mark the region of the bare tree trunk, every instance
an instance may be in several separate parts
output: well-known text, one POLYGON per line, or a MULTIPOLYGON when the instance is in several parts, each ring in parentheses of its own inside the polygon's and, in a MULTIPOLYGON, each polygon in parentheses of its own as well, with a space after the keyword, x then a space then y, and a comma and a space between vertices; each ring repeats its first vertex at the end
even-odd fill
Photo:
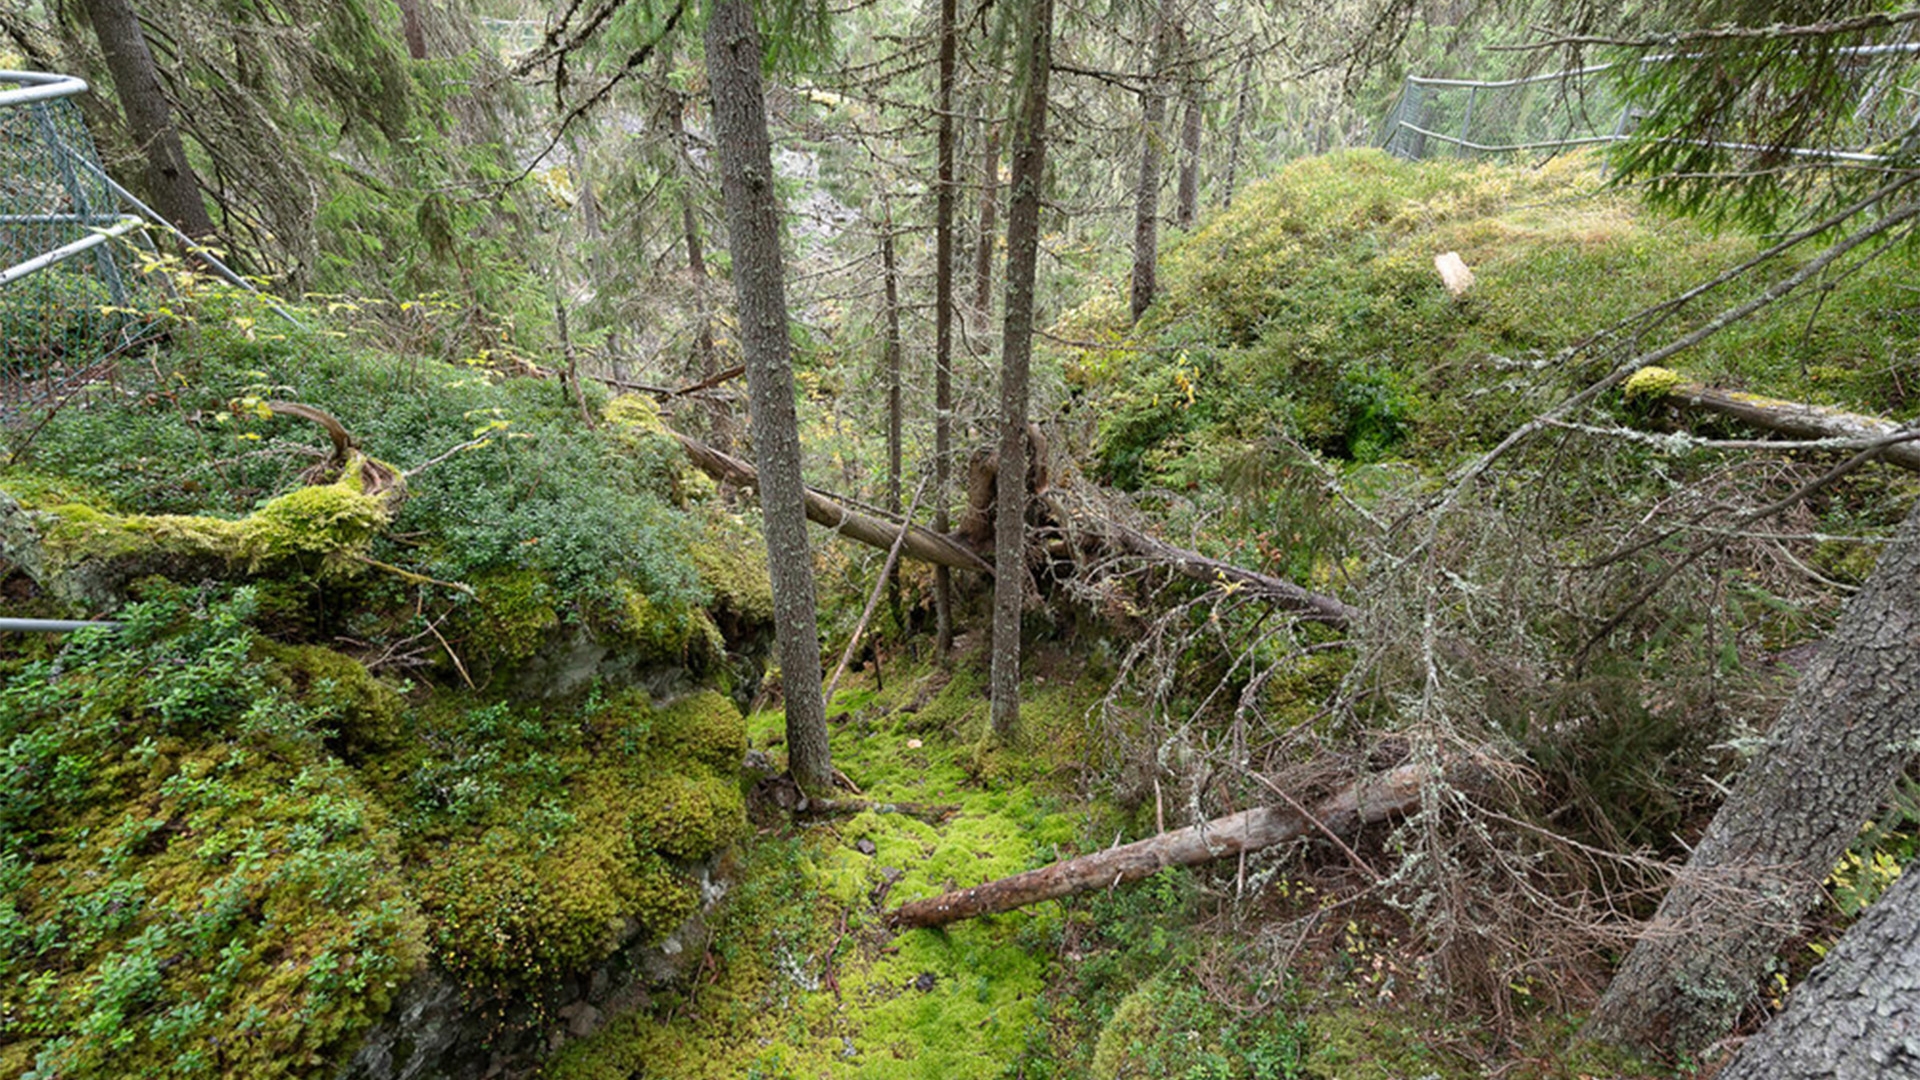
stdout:
POLYGON ((1137 321, 1150 306, 1157 290, 1157 236, 1165 96, 1162 80, 1167 66, 1171 34, 1165 21, 1165 3, 1156 19, 1154 50, 1149 78, 1141 92, 1142 132, 1140 168, 1136 190, 1130 309, 1132 319, 1137 321))
POLYGON ((1861 592, 1850 598, 1825 649, 1804 677, 1759 754, 1745 771, 1592 1015, 1590 1033, 1603 1040, 1696 1053, 1724 1036, 1753 997, 1769 960, 1800 927, 1805 913, 1821 894, 1822 881, 1912 759, 1920 724, 1914 705, 1920 694, 1920 505, 1915 506, 1861 592))
POLYGON ((1185 69, 1182 84, 1183 121, 1175 216, 1175 225, 1182 229, 1191 229, 1197 217, 1199 194, 1199 175, 1204 116, 1200 81, 1193 69, 1191 50, 1183 34, 1181 40, 1185 69))
MULTIPOLYGON (((895 244, 890 206, 884 212, 880 240, 880 251, 883 275, 885 384, 887 389, 887 443, 888 469, 885 507, 890 514, 901 514, 903 458, 902 344, 899 311, 899 299, 895 244)), ((890 560, 883 574, 886 580, 890 611, 899 623, 901 603, 896 564, 890 560)))
MULTIPOLYGON (((712 331, 712 318, 709 306, 709 276, 704 255, 704 245, 698 214, 700 177, 689 152, 683 112, 689 97, 676 91, 669 91, 666 109, 681 184, 680 195, 681 225, 696 308, 695 365, 704 379, 717 375, 719 361, 712 331)), ((706 405, 710 437, 717 448, 730 453, 735 439, 734 420, 729 405, 715 398, 707 398, 706 405)), ((665 50, 662 54, 670 64, 673 50, 665 50)))
POLYGON ((1364 825, 1418 808, 1426 767, 1407 765, 1356 784, 1316 807, 1311 815, 1293 807, 1261 807, 968 888, 905 904, 888 915, 888 922, 897 929, 939 926, 963 919, 1002 912, 1044 901, 1139 880, 1169 866, 1199 864, 1256 850, 1317 833, 1350 834, 1364 825))
POLYGON ((1005 743, 1019 738, 1019 683, 1022 611, 1028 584, 1025 537, 1027 455, 1026 436, 1039 229, 1046 156, 1046 127, 1051 54, 1052 0, 1032 0, 1021 28, 1020 94, 1014 142, 1008 222, 1008 259, 1001 387, 999 473, 1011 481, 998 485, 991 674, 991 718, 994 735, 1005 743))
POLYGON ((991 314, 992 273, 995 248, 1001 127, 998 123, 989 123, 986 128, 983 152, 974 286, 974 309, 983 323, 991 314))
POLYGON ((1838 944, 1792 993, 1784 1012, 1767 1023, 1717 1075, 1717 1080, 1883 1080, 1920 1077, 1920 1048, 1913 1036, 1920 1027, 1920 871, 1903 876, 1851 926, 1838 944))
POLYGON ((1253 65, 1250 58, 1242 61, 1240 83, 1235 103, 1222 196, 1222 208, 1231 207, 1242 150, 1242 137, 1251 94, 1253 65))
POLYGON ((147 159, 147 192, 156 210, 191 237, 203 241, 213 238, 215 230, 182 143, 137 15, 128 0, 82 0, 82 5, 98 39, 131 135, 147 159))
POLYGON ((397 0, 402 15, 404 36, 410 58, 416 60, 427 59, 427 52, 423 22, 420 6, 423 0, 397 0))
MULTIPOLYGON (((956 0, 941 0, 937 107, 938 111, 936 211, 935 388, 934 448, 935 460, 934 531, 948 532, 952 488, 951 461, 952 361, 954 298, 954 204, 955 170, 953 99, 956 56, 956 0)), ((942 659, 950 653, 953 635, 951 574, 945 566, 934 568, 934 598, 936 618, 936 652, 942 659)))
POLYGON ((820 679, 821 668, 811 555, 806 532, 806 492, 802 476, 778 216, 761 77, 763 49, 748 0, 714 0, 705 36, 714 128, 727 210, 742 345, 748 369, 752 437, 757 458, 778 642, 784 681, 789 770, 804 791, 828 792, 834 783, 820 679))

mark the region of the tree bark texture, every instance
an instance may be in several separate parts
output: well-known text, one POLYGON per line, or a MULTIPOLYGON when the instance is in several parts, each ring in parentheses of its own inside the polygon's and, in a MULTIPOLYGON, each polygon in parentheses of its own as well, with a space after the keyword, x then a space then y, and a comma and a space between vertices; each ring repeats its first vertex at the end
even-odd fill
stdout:
POLYGON ((1165 96, 1163 78, 1169 59, 1171 35, 1163 11, 1156 18, 1154 51, 1149 78, 1141 92, 1142 132, 1140 168, 1136 191, 1130 309, 1132 319, 1136 322, 1152 303, 1157 290, 1157 236, 1165 96))
MULTIPOLYGON (((1758 428, 1800 438, 1819 439, 1875 440, 1891 437, 1905 430, 1899 423, 1825 406, 1805 404, 1712 387, 1682 379, 1661 390, 1668 402, 1735 419, 1758 428)), ((1920 441, 1891 444, 1879 454, 1881 459, 1910 470, 1920 471, 1920 441)))
POLYGON ((98 39, 132 137, 147 161, 147 193, 156 210, 188 235, 202 242, 213 237, 215 230, 173 119, 170 105, 159 80, 155 64, 137 16, 129 0, 82 0, 82 5, 98 39))
POLYGON ((1717 1076, 1719 1080, 1912 1080, 1920 1075, 1920 871, 1907 873, 1860 917, 1818 967, 1792 993, 1784 1012, 1770 1021, 1717 1076))
POLYGON ((403 33, 410 58, 414 60, 423 60, 427 58, 427 51, 424 28, 424 24, 420 7, 424 0, 397 0, 402 15, 403 33))
MULTIPOLYGON (((1008 222, 1008 257, 1000 404, 999 464, 1002 476, 1026 476, 1026 435, 1040 214, 1045 170, 1048 91, 1051 63, 1052 0, 1031 0, 1021 30, 1020 91, 1013 152, 1008 222)), ((1015 742, 1019 735, 1018 689, 1021 652, 1021 619, 1028 583, 1025 537, 1026 485, 1022 483, 998 484, 990 686, 992 731, 1004 742, 1015 742)))
MULTIPOLYGON (((885 522, 850 508, 809 487, 805 491, 805 518, 849 539, 887 551, 893 543, 899 529, 898 524, 885 522)), ((950 537, 916 526, 910 529, 903 550, 904 556, 936 566, 969 570, 991 575, 994 569, 972 551, 950 537)), ((751 487, 762 490, 759 471, 751 465, 682 434, 673 433, 695 465, 717 480, 743 487, 751 487)))
POLYGON ((761 77, 763 50, 748 0, 715 0, 705 35, 714 127, 728 221, 741 341, 748 370, 751 433, 756 453, 780 658, 783 670, 789 767, 796 781, 809 792, 829 791, 834 781, 820 680, 821 667, 811 555, 806 532, 807 494, 802 475, 778 218, 761 77))
POLYGON ((1310 815, 1292 807, 1260 807, 969 888, 907 903, 890 914, 888 922, 897 930, 939 926, 963 919, 1012 910, 1039 902, 1139 880, 1169 866, 1200 864, 1316 834, 1351 835, 1358 827, 1418 808, 1426 767, 1407 765, 1357 783, 1317 806, 1310 815))
MULTIPOLYGON (((933 509, 933 530, 944 533, 948 530, 952 488, 951 441, 953 320, 954 308, 954 221, 955 165, 953 99, 956 59, 956 0, 941 0, 937 100, 937 163, 935 248, 936 273, 935 324, 935 411, 934 423, 935 489, 933 509)), ((947 657, 952 643, 952 584, 949 569, 938 565, 933 573, 937 656, 947 657)))
POLYGON ((1808 670, 1755 760, 1748 766, 1592 1015, 1590 1033, 1606 1040, 1693 1054, 1725 1036, 1752 999, 1770 958, 1800 927, 1804 914, 1821 897, 1821 883, 1912 758, 1920 723, 1920 506, 1915 506, 1862 590, 1848 601, 1824 651, 1808 670))

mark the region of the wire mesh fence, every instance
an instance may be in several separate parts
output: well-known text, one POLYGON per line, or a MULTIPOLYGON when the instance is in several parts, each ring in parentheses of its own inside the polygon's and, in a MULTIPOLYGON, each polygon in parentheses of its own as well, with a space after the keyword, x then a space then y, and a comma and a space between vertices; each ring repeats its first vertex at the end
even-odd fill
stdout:
POLYGON ((121 214, 121 202, 99 165, 94 145, 73 96, 87 91, 79 79, 37 73, 0 71, 0 421, 16 420, 59 399, 69 388, 92 378, 102 364, 140 334, 146 322, 134 315, 138 278, 125 258, 138 234, 139 219, 121 214))
MULTIPOLYGON (((1407 77, 1400 96, 1386 118, 1379 141, 1386 151, 1405 158, 1547 155, 1580 147, 1620 142, 1630 135, 1638 118, 1616 90, 1612 63, 1501 81, 1482 81, 1407 77)), ((1842 65, 1858 97, 1852 115, 1837 128, 1843 145, 1802 148, 1795 152, 1811 157, 1862 162, 1879 160, 1871 147, 1911 134, 1920 108, 1920 68, 1914 63, 1920 42, 1839 49, 1842 65)), ((1689 63, 1689 56, 1655 56, 1636 63, 1689 63)))

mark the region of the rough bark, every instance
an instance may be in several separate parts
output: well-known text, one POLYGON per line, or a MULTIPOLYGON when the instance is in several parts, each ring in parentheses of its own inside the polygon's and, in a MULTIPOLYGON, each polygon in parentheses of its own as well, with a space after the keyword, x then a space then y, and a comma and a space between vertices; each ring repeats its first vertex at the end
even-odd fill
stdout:
MULTIPOLYGON (((1725 416, 1761 429, 1799 438, 1869 441, 1888 438, 1905 430, 1899 423, 1824 406, 1805 404, 1712 387, 1672 376, 1663 369, 1644 369, 1628 383, 1629 394, 1658 392, 1672 404, 1725 416)), ((1880 453, 1881 460, 1920 472, 1920 442, 1900 442, 1889 446, 1880 453)))
POLYGON ((1200 864, 1316 834, 1349 835, 1363 825, 1416 809, 1427 768, 1410 764, 1361 781, 1318 805, 1310 815, 1290 806, 1259 807, 1133 843, 903 905, 888 915, 888 922, 897 929, 939 926, 963 919, 1008 911, 1038 902, 1139 880, 1169 866, 1200 864))
POLYGON ((761 77, 763 49, 748 0, 715 0, 705 35, 713 120, 729 229, 740 334, 748 373, 752 437, 757 458, 778 645, 783 672, 789 766, 796 781, 809 792, 830 791, 833 776, 819 675, 821 668, 811 555, 806 532, 807 494, 802 475, 778 215, 761 77))
MULTIPOLYGON (((941 0, 937 98, 937 169, 935 219, 936 274, 935 323, 935 488, 933 526, 936 532, 947 532, 952 489, 951 464, 952 360, 954 297, 954 236, 955 166, 953 100, 956 59, 956 0, 941 0)), ((934 572, 934 599, 936 618, 936 653, 947 657, 952 645, 952 586, 949 568, 937 566, 934 572)))
MULTIPOLYGON (((806 518, 849 539, 887 551, 893 543, 899 529, 898 524, 885 522, 853 509, 811 488, 806 488, 804 509, 806 518)), ((947 536, 916 526, 909 531, 902 555, 937 566, 969 570, 991 575, 994 569, 971 550, 947 536)), ((751 465, 682 434, 673 433, 695 465, 719 481, 742 487, 761 488, 759 472, 751 465)))
POLYGON ((128 131, 145 156, 147 192, 154 208, 186 234, 204 242, 216 233, 202 197, 200 185, 188 160, 138 18, 129 0, 82 0, 82 6, 94 29, 127 122, 128 131))
MULTIPOLYGON (((1026 472, 1026 434, 1039 230, 1046 155, 1046 127, 1052 39, 1053 0, 1032 0, 1021 27, 1020 91, 1013 152, 1008 222, 1008 257, 999 422, 999 460, 1002 473, 1023 477, 1026 472)), ((1026 484, 998 484, 990 687, 990 712, 994 734, 1005 743, 1019 737, 1018 691, 1021 644, 1021 617, 1028 586, 1025 543, 1026 484)))
POLYGON ((1157 18, 1151 73, 1141 92, 1142 130, 1140 168, 1136 187, 1130 301, 1131 318, 1136 322, 1152 303, 1157 290, 1157 236, 1165 96, 1162 80, 1169 61, 1171 33, 1166 25, 1164 8, 1157 18))
POLYGON ((1821 895, 1821 883, 1912 758, 1920 722, 1912 703, 1920 698, 1920 506, 1915 506, 1864 587, 1846 605, 1826 648, 1808 670, 1756 758, 1743 773, 1593 1014, 1589 1031, 1604 1040, 1693 1053, 1723 1037, 1752 999, 1769 960, 1798 929, 1807 910, 1821 895))
POLYGON ((397 0, 402 15, 403 33, 410 58, 414 60, 423 60, 427 58, 427 51, 422 14, 420 8, 423 0, 397 0))
POLYGON ((1744 1044, 1734 1059, 1718 1074, 1718 1080, 1883 1080, 1920 1077, 1920 923, 1920 872, 1906 874, 1852 926, 1820 965, 1793 992, 1784 1011, 1744 1044))

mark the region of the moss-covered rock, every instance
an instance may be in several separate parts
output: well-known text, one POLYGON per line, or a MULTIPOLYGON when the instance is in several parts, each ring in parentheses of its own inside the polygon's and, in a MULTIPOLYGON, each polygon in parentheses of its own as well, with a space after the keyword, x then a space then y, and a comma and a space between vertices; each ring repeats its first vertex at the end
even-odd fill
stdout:
POLYGON ((705 690, 686 695, 660 708, 652 716, 647 745, 659 761, 700 763, 724 772, 737 770, 744 756, 747 741, 745 720, 731 700, 716 692, 705 690))
POLYGON ((639 846, 682 860, 699 860, 740 837, 747 831, 744 803, 739 786, 711 774, 687 773, 667 773, 652 780, 639 792, 632 818, 635 841, 639 846))
POLYGON ((304 702, 307 707, 333 719, 339 747, 352 757, 395 744, 400 734, 400 716, 405 704, 398 692, 368 672, 362 663, 322 646, 281 644, 262 640, 258 648, 262 655, 273 663, 287 691, 304 702))
POLYGON ((473 602, 461 610, 455 629, 465 648, 465 660, 483 670, 509 667, 531 658, 547 641, 560 622, 555 592, 548 574, 532 569, 496 570, 477 576, 471 583, 475 590, 473 602))

